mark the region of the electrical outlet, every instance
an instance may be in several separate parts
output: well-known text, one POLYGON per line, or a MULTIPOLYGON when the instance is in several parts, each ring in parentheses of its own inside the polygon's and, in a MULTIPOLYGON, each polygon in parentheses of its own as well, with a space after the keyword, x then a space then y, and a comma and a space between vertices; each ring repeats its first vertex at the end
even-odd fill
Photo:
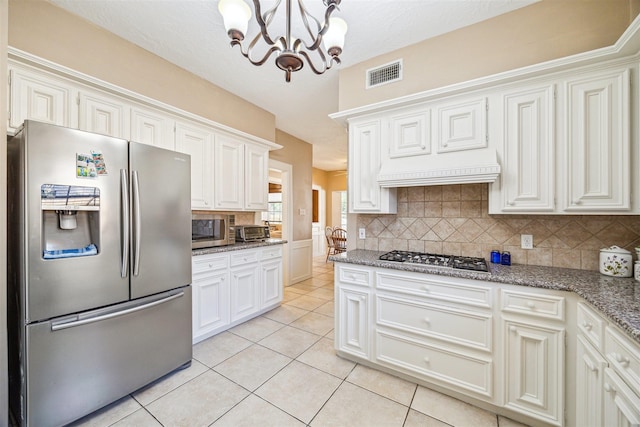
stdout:
POLYGON ((521 237, 521 248, 524 249, 533 249, 533 237, 532 235, 528 235, 522 234, 521 237))
POLYGON ((366 237, 366 232, 365 228, 359 228, 359 239, 365 239, 366 237))

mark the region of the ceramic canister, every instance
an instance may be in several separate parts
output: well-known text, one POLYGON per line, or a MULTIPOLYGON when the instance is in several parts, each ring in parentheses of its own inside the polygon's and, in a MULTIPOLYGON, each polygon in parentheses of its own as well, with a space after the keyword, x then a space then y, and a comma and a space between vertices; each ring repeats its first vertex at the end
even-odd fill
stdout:
POLYGON ((620 277, 631 277, 633 273, 633 265, 631 252, 617 246, 612 246, 608 248, 604 248, 600 250, 600 261, 599 263, 600 273, 611 276, 620 277))

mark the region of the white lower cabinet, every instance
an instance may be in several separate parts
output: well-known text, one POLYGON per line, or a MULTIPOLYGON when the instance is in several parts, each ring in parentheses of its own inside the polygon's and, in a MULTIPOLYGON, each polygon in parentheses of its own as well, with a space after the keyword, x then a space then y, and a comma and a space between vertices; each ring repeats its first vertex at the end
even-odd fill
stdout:
POLYGON ((370 308, 371 300, 369 291, 365 288, 359 288, 347 285, 343 285, 339 287, 337 298, 339 301, 339 313, 338 318, 340 323, 336 337, 336 344, 341 351, 360 357, 367 359, 370 357, 369 339, 370 329, 370 308))
POLYGON ((265 248, 248 249, 208 255, 194 256, 192 261, 193 311, 193 340, 194 344, 276 307, 281 303, 283 295, 282 264, 282 246, 270 246, 265 248))
POLYGON ((229 312, 229 254, 218 254, 193 257, 193 278, 192 282, 193 294, 193 306, 192 310, 193 326, 193 342, 198 342, 226 328, 230 321, 229 312))
POLYGON ((564 407, 564 329, 542 326, 523 322, 505 321, 505 346, 506 380, 505 385, 506 407, 540 419, 554 425, 563 425, 564 407))
POLYGON ((608 426, 625 427, 635 427, 640 425, 640 399, 615 371, 610 368, 605 368, 604 391, 604 407, 605 421, 604 425, 608 426))
POLYGON ((576 426, 592 427, 596 427, 604 425, 604 409, 603 404, 604 394, 604 380, 605 370, 607 363, 603 357, 588 341, 585 337, 579 334, 577 338, 576 367, 576 426))

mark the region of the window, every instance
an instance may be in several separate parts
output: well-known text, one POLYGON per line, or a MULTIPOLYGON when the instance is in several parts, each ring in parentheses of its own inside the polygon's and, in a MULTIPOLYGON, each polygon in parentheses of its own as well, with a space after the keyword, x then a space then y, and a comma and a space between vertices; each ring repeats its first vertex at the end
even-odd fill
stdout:
POLYGON ((267 220, 271 223, 282 223, 282 193, 268 193, 268 205, 267 220))

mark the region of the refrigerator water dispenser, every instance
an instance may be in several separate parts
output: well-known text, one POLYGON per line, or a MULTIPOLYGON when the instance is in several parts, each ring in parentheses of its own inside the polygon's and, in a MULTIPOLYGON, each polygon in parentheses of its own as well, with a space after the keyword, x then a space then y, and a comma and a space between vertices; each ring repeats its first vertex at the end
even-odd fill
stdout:
POLYGON ((98 254, 100 235, 99 231, 100 209, 100 190, 94 187, 45 184, 41 186, 42 230, 42 237, 43 259, 53 259, 93 255, 98 254))

